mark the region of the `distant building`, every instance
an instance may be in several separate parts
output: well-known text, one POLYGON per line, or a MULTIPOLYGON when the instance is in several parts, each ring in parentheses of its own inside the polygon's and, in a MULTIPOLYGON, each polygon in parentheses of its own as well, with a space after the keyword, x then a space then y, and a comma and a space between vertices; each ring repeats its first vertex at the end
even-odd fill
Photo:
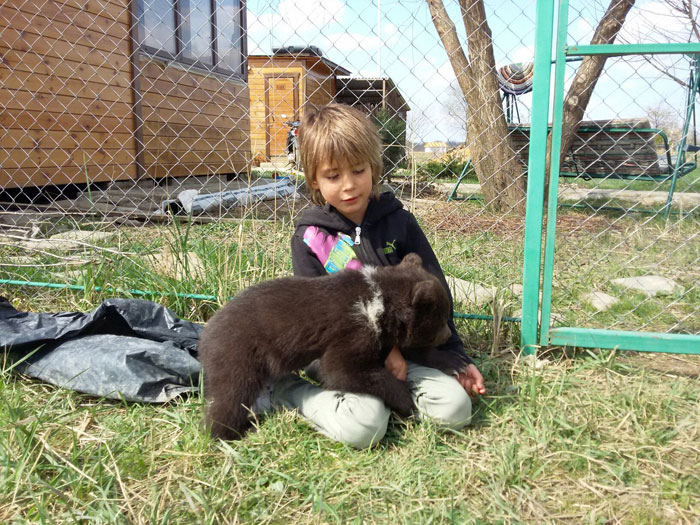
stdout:
POLYGON ((286 139, 289 128, 287 122, 300 120, 307 109, 321 107, 333 101, 336 95, 336 76, 341 75, 348 75, 350 71, 323 57, 321 50, 314 46, 290 46, 273 50, 273 55, 249 55, 248 60, 248 80, 250 92, 250 132, 252 157, 259 156, 265 160, 286 155, 286 139))
POLYGON ((337 93, 335 97, 336 102, 362 108, 366 113, 370 114, 379 109, 385 109, 391 114, 399 117, 402 121, 406 122, 407 112, 411 109, 390 77, 367 78, 347 76, 339 76, 336 80, 337 93))
POLYGON ((429 142, 425 143, 424 147, 424 151, 427 153, 443 154, 447 152, 448 146, 447 142, 438 141, 429 142))

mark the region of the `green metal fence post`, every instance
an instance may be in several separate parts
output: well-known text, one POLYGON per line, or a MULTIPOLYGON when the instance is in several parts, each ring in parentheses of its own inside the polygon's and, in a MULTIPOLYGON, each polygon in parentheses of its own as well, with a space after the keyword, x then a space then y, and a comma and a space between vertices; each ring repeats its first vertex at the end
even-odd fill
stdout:
POLYGON ((547 133, 547 123, 549 111, 549 101, 554 11, 554 0, 538 0, 536 11, 536 32, 534 68, 532 118, 530 137, 527 182, 526 219, 524 245, 522 322, 521 345, 525 355, 534 353, 537 346, 542 234, 547 133))
POLYGON ((568 25, 568 12, 569 4, 568 0, 561 0, 558 11, 555 67, 554 100, 553 109, 551 150, 549 170, 549 184, 543 266, 542 293, 540 324, 540 346, 549 346, 549 328, 550 324, 554 259, 558 189, 560 169, 559 155, 561 147, 563 117, 564 85, 566 65, 565 51, 568 25))

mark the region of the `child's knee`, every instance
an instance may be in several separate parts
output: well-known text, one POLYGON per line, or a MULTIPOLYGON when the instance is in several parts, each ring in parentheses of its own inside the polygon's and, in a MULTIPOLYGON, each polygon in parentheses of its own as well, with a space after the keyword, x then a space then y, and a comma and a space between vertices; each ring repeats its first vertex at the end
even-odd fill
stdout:
POLYGON ((298 410, 318 431, 330 438, 358 448, 366 448, 374 445, 383 438, 387 429, 390 411, 381 399, 367 394, 344 393, 323 389, 304 380, 295 375, 291 374, 275 382, 272 399, 275 407, 284 407, 298 410))
POLYGON ((453 384, 443 385, 432 402, 426 405, 425 416, 432 420, 441 427, 458 430, 466 426, 471 422, 472 406, 470 397, 458 382, 454 380, 453 384))
POLYGON ((336 413, 337 417, 338 431, 336 436, 330 436, 340 441, 359 449, 368 448, 378 443, 385 435, 388 425, 388 421, 391 413, 382 400, 373 396, 345 394, 346 400, 336 413))
POLYGON ((441 427, 457 430, 462 428, 470 423, 472 412, 471 399, 459 382, 453 377, 436 370, 420 366, 412 365, 411 375, 415 402, 421 417, 432 420, 441 427))

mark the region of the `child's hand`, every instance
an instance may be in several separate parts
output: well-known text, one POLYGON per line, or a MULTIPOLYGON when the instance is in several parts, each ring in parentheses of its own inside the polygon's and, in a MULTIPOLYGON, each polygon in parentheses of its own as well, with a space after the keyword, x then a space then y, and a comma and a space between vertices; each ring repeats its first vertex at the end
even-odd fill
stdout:
POLYGON ((457 380, 469 395, 484 395, 486 391, 482 374, 474 364, 470 364, 458 373, 457 380))
POLYGON ((385 361, 385 366, 398 380, 405 381, 407 377, 407 364, 398 347, 394 346, 388 355, 385 361))

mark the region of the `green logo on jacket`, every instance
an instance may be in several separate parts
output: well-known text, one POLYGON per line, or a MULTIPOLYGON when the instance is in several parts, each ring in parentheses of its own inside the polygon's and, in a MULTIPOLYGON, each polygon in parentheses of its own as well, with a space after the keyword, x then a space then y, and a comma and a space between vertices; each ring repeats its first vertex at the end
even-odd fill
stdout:
POLYGON ((386 245, 383 249, 384 254, 390 254, 395 252, 396 248, 395 243, 396 243, 396 239, 391 242, 387 241, 386 240, 386 245))

